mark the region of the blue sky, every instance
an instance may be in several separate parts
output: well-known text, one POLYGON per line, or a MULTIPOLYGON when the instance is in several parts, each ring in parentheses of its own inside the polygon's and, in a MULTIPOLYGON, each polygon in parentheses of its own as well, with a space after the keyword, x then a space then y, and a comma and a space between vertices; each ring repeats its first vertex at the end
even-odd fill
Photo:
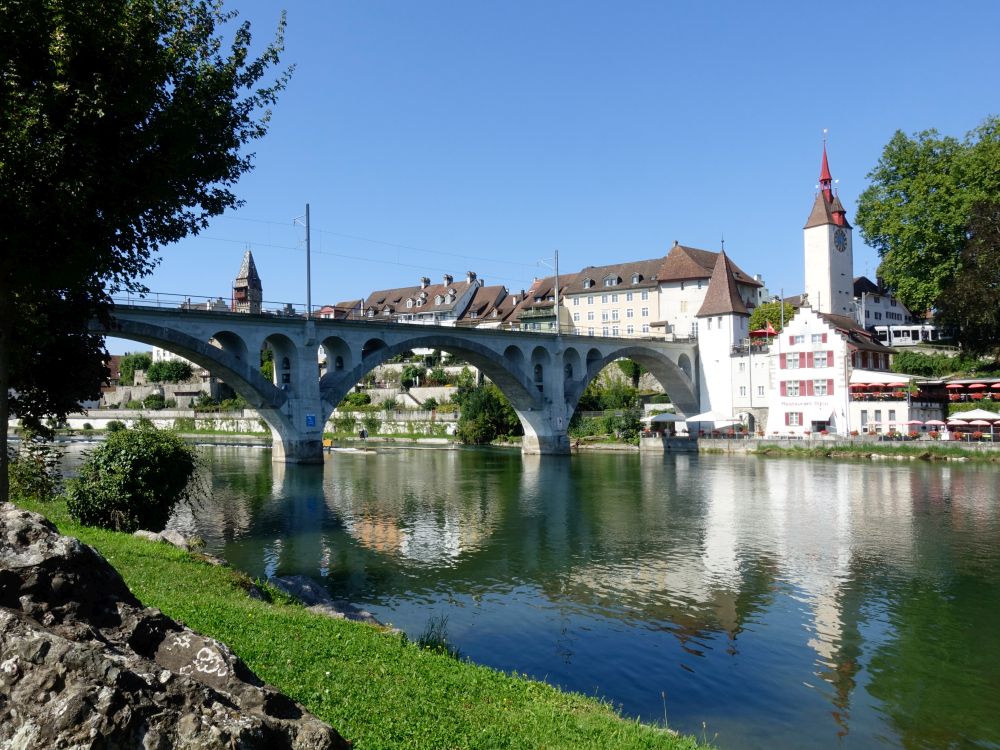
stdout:
MULTIPOLYGON (((909 133, 929 128, 960 136, 1000 109, 995 54, 1000 3, 974 0, 950 6, 930 2, 834 3, 627 2, 623 3, 461 0, 290 2, 284 60, 298 67, 274 111, 269 134, 254 145, 256 167, 236 188, 246 206, 216 219, 201 235, 164 249, 159 269, 145 282, 155 293, 228 296, 245 247, 252 248, 268 301, 305 302, 304 232, 291 223, 311 203, 314 305, 361 297, 374 289, 416 284, 419 277, 474 270, 488 282, 525 289, 558 247, 562 271, 664 255, 674 241, 717 251, 724 235, 726 250, 746 272, 762 274, 771 292, 797 293, 803 285, 802 229, 815 193, 824 127, 829 129, 829 161, 850 216, 885 143, 897 128, 909 133)), ((261 0, 227 2, 253 23, 256 39, 267 39, 276 23, 281 5, 261 0)), ((878 259, 855 235, 855 273, 874 275, 878 259)))

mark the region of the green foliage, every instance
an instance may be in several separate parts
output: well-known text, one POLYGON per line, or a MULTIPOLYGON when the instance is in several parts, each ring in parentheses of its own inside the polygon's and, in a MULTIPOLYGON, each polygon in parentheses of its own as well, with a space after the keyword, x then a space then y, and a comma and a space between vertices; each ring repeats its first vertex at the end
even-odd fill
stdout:
POLYGON ((442 386, 448 384, 448 377, 447 373, 443 367, 437 366, 426 373, 426 385, 433 385, 442 386))
POLYGON ((916 375, 933 378, 938 378, 960 373, 974 373, 981 364, 979 358, 966 355, 951 355, 943 353, 929 353, 906 350, 901 350, 893 354, 891 370, 895 372, 916 375))
POLYGON ((125 408, 131 410, 140 410, 144 408, 143 401, 139 400, 132 399, 126 403, 125 408))
POLYGON ((149 410, 163 410, 166 406, 166 399, 162 394, 156 393, 152 393, 144 398, 142 402, 142 407, 149 410))
POLYGON ((379 409, 387 415, 393 414, 399 407, 394 397, 386 397, 379 403, 379 409))
POLYGON ((423 402, 422 407, 426 410, 433 411, 438 408, 438 401, 434 397, 430 397, 423 402))
POLYGON ((173 429, 178 432, 186 432, 188 433, 196 431, 196 422, 194 418, 186 417, 174 419, 173 425, 173 429))
POLYGON ((356 423, 354 418, 351 414, 337 415, 333 421, 337 433, 346 434, 353 433, 356 427, 356 423))
POLYGON ((625 410, 620 412, 610 411, 601 416, 582 418, 575 415, 570 425, 569 432, 570 436, 577 438, 596 436, 603 436, 624 442, 637 445, 642 428, 638 411, 632 410, 625 410))
POLYGON ((945 284, 944 292, 938 301, 938 313, 941 323, 958 331, 958 340, 965 351, 974 354, 988 354, 1000 359, 1000 268, 1000 202, 975 204, 967 230, 967 240, 959 258, 959 267, 952 279, 945 284))
POLYGON ((381 427, 381 421, 375 414, 369 413, 362 420, 362 424, 363 426, 370 436, 376 435, 379 431, 381 427))
POLYGON ((665 393, 663 394, 657 394, 649 398, 649 404, 667 404, 671 403, 670 396, 665 393))
POLYGON ((35 440, 32 431, 23 431, 17 450, 9 450, 7 470, 8 474, 10 498, 14 500, 33 499, 40 501, 51 501, 60 490, 61 478, 59 470, 60 452, 51 444, 35 440))
POLYGON ((350 391, 342 400, 338 406, 338 410, 358 410, 365 406, 371 404, 371 398, 369 394, 364 392, 350 391))
POLYGON ((456 435, 463 443, 477 445, 487 444, 498 438, 524 434, 515 411, 501 391, 493 383, 487 383, 464 394, 460 403, 461 411, 456 430, 456 435))
POLYGON ((400 379, 401 385, 405 388, 409 388, 425 380, 427 370, 423 366, 412 364, 408 364, 403 367, 400 379))
POLYGON ((647 371, 642 366, 630 359, 619 359, 616 364, 620 370, 629 380, 634 389, 638 388, 640 377, 647 371))
POLYGON ((127 429, 125 423, 119 420, 110 420, 105 427, 105 432, 112 433, 127 429))
POLYGON ((85 422, 81 428, 85 431, 92 431, 94 428, 92 424, 88 422, 85 422))
POLYGON ((752 311, 749 323, 750 330, 766 330, 768 322, 776 332, 781 332, 783 321, 787 323, 795 314, 795 309, 791 304, 782 302, 762 302, 752 311))
POLYGON ((175 434, 144 425, 137 429, 113 432, 108 435, 107 440, 90 455, 80 469, 78 477, 69 482, 67 496, 68 509, 72 517, 82 524, 129 532, 142 528, 158 531, 163 529, 175 504, 187 496, 189 482, 196 465, 194 451, 175 434))
POLYGON ((419 648, 437 653, 444 654, 456 659, 460 657, 460 651, 449 643, 447 629, 448 615, 432 616, 429 619, 423 631, 416 640, 416 644, 419 648))
POLYGON ((273 350, 269 348, 265 348, 260 350, 260 363, 259 370, 263 377, 269 382, 274 382, 274 354, 273 350))
POLYGON ((578 410, 587 411, 596 411, 628 409, 635 409, 638 404, 638 393, 635 388, 621 380, 602 376, 593 379, 586 387, 578 403, 578 410))
POLYGON ((136 370, 148 371, 152 364, 152 357, 147 353, 144 352, 140 353, 127 353, 120 358, 119 366, 120 383, 124 385, 134 385, 134 374, 136 370))
POLYGON ((878 251, 881 258, 879 274, 905 305, 915 312, 930 309, 941 301, 943 292, 953 283, 961 265, 961 253, 967 241, 966 230, 975 204, 996 199, 1000 192, 1000 118, 990 117, 962 140, 930 130, 917 133, 911 138, 898 130, 885 147, 878 164, 868 175, 871 185, 860 195, 856 220, 865 242, 878 251))
POLYGON ((166 382, 173 383, 184 382, 192 378, 193 372, 190 363, 177 360, 165 360, 151 364, 146 371, 147 381, 157 383, 166 382))

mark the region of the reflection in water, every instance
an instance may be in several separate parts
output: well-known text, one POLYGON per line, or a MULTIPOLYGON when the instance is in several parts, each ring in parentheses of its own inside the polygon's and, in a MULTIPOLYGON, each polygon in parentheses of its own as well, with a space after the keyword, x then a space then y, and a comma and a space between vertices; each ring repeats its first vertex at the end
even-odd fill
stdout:
POLYGON ((680 730, 709 735, 721 748, 929 747, 1000 746, 1000 635, 995 620, 1000 597, 1000 509, 995 490, 1000 471, 981 466, 776 460, 749 457, 600 455, 543 459, 493 451, 382 450, 329 456, 325 467, 271 466, 267 453, 236 450, 209 451, 210 500, 180 511, 171 523, 207 539, 210 547, 252 575, 299 573, 323 578, 331 591, 416 634, 432 615, 448 614, 449 637, 468 658, 500 668, 516 669, 579 691, 604 695, 645 720, 669 719, 680 730))

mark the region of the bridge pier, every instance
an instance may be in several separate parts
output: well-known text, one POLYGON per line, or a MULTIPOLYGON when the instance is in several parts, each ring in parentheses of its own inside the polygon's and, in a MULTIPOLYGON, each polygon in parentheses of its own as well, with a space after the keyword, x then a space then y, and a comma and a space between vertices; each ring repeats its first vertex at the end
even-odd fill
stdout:
POLYGON ((567 433, 564 431, 560 433, 546 434, 541 435, 537 434, 531 435, 525 434, 522 440, 522 453, 529 455, 567 455, 571 453, 569 437, 567 433))
POLYGON ((322 439, 309 438, 283 438, 277 431, 272 428, 272 462, 279 463, 304 464, 322 464, 324 460, 322 439))

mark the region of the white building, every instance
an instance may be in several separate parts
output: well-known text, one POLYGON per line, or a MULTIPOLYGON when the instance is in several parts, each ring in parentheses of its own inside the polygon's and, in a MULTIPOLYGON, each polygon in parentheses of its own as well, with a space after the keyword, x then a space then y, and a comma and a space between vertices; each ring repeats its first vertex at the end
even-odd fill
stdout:
POLYGON ((854 311, 852 229, 846 218, 846 212, 839 198, 832 190, 832 180, 824 142, 820 178, 820 188, 804 229, 805 271, 805 294, 811 307, 818 312, 853 317, 854 311))

